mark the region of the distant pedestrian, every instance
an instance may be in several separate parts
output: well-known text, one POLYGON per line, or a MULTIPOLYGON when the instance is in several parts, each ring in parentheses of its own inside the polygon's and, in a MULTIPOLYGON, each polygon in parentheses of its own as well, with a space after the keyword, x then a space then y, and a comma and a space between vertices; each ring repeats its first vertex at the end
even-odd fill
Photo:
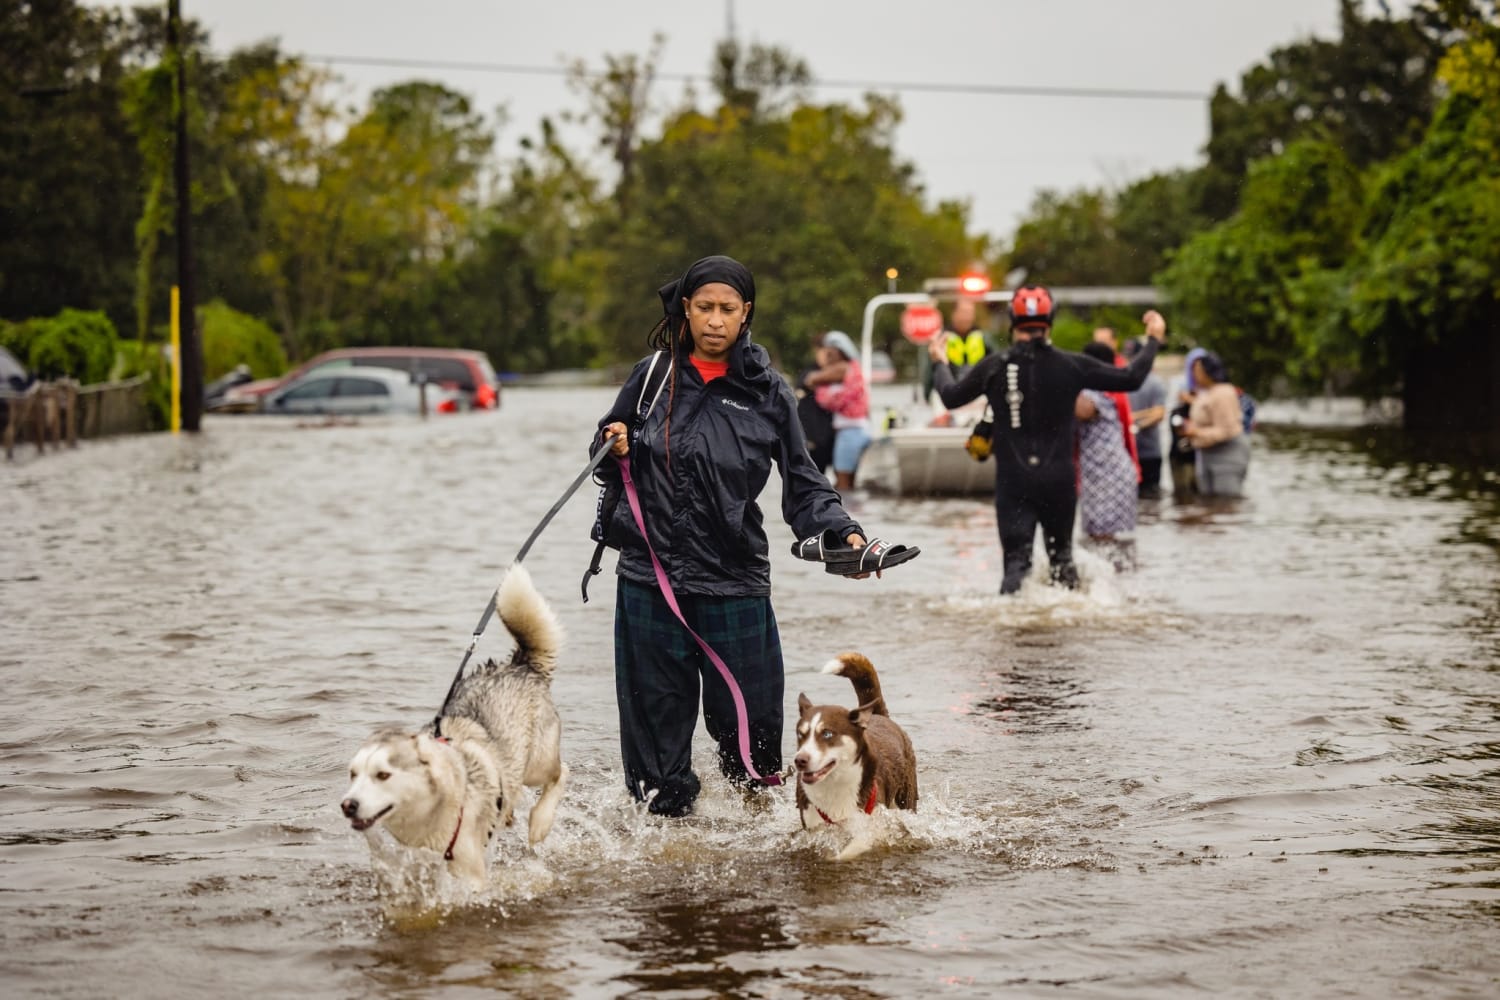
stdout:
POLYGON ((1216 354, 1206 351, 1193 361, 1190 372, 1194 389, 1188 420, 1183 424, 1183 433, 1197 452, 1196 472, 1198 491, 1204 496, 1241 497, 1250 459, 1249 440, 1245 430, 1245 415, 1236 389, 1229 381, 1226 367, 1216 354))
POLYGON ((835 485, 842 495, 854 489, 860 459, 872 441, 869 421, 870 403, 868 389, 859 359, 859 353, 851 338, 841 331, 830 331, 823 339, 825 367, 811 378, 818 382, 815 392, 818 405, 830 414, 835 435, 833 445, 833 464, 836 480, 835 485))
MULTIPOLYGON (((1115 543, 1136 529, 1138 471, 1134 460, 1129 407, 1123 393, 1085 389, 1079 395, 1074 409, 1078 424, 1079 509, 1080 526, 1089 539, 1097 543, 1115 543)), ((1115 355, 1106 343, 1095 341, 1084 346, 1083 353, 1107 364, 1113 364, 1115 355)))
POLYGON ((1175 391, 1168 394, 1173 403, 1169 413, 1169 441, 1168 460, 1174 498, 1180 501, 1189 499, 1197 494, 1196 453, 1191 440, 1185 431, 1189 418, 1195 385, 1192 372, 1196 362, 1206 351, 1202 348, 1193 348, 1185 356, 1181 381, 1175 384, 1175 391))
MULTIPOLYGON (((1125 359, 1120 356, 1117 332, 1112 327, 1102 326, 1093 329, 1091 342, 1100 344, 1108 348, 1110 356, 1109 361, 1117 367, 1125 367, 1125 359)), ((1093 356, 1099 357, 1102 361, 1103 356, 1097 353, 1093 356)))
POLYGON ((830 365, 830 350, 821 345, 826 331, 820 331, 812 336, 813 363, 801 371, 794 393, 797 399, 797 413, 803 428, 809 454, 817 468, 826 475, 833 465, 833 448, 835 437, 832 414, 818 405, 815 394, 818 382, 817 374, 830 365))
MULTIPOLYGON (((987 356, 997 350, 996 344, 983 329, 977 326, 977 306, 973 299, 961 298, 952 305, 947 328, 936 338, 941 344, 944 359, 955 378, 960 378, 987 356)), ((930 399, 933 389, 932 372, 929 366, 925 379, 923 399, 930 399)))
MULTIPOLYGON (((1144 500, 1161 496, 1161 478, 1163 459, 1161 428, 1166 418, 1167 387, 1164 381, 1153 371, 1139 389, 1128 394, 1141 476, 1137 495, 1144 500)), ((1126 361, 1133 360, 1143 346, 1137 338, 1126 341, 1122 354, 1126 361)))

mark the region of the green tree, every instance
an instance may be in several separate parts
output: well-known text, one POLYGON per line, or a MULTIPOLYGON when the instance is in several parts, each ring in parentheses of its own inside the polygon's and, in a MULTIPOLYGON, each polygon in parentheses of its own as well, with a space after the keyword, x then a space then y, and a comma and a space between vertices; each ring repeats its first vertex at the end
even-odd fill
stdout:
POLYGON ((1278 154, 1300 138, 1321 138, 1339 147, 1351 162, 1360 168, 1386 159, 1416 143, 1434 108, 1433 77, 1454 19, 1474 3, 1420 3, 1409 17, 1397 17, 1386 7, 1379 16, 1366 17, 1360 0, 1339 0, 1340 34, 1336 40, 1311 38, 1277 49, 1241 76, 1238 96, 1221 84, 1210 99, 1210 138, 1206 146, 1207 162, 1198 183, 1199 211, 1216 220, 1226 219, 1235 211, 1251 165, 1257 159, 1278 154))
POLYGON ((784 49, 755 43, 745 50, 733 39, 720 42, 716 47, 711 73, 712 84, 721 106, 749 118, 781 115, 806 102, 807 90, 812 81, 812 74, 805 61, 784 49))
POLYGON ((1067 194, 1044 189, 1034 197, 1026 217, 1017 230, 1008 256, 1011 267, 1025 268, 1028 281, 1061 286, 1135 283, 1125 279, 1130 275, 1131 253, 1116 233, 1113 200, 1102 190, 1081 189, 1067 194))
MULTIPOLYGON (((591 73, 584 61, 574 61, 569 70, 569 84, 585 98, 587 109, 582 115, 568 116, 568 120, 582 121, 597 127, 599 147, 606 149, 618 170, 615 186, 615 201, 620 215, 629 215, 635 175, 635 163, 645 119, 651 111, 650 94, 655 69, 665 45, 665 36, 658 34, 653 37, 650 51, 645 56, 605 54, 603 73, 591 73)), ((543 127, 550 135, 550 125, 544 122, 543 127)))
POLYGON ((1323 272, 1341 266, 1355 246, 1363 207, 1361 176, 1335 144, 1313 140, 1301 140, 1279 156, 1264 159, 1253 165, 1241 208, 1232 219, 1193 238, 1178 251, 1160 279, 1172 302, 1174 329, 1223 355, 1239 383, 1263 389, 1275 375, 1289 374, 1312 386, 1348 361, 1329 354, 1305 303, 1328 289, 1323 272))
POLYGON ((1108 283, 1150 285, 1173 251, 1210 225, 1211 221, 1195 210, 1193 193, 1198 185, 1198 171, 1184 169, 1150 175, 1127 186, 1115 198, 1114 226, 1115 234, 1126 250, 1125 269, 1108 283))
POLYGON ((134 259, 133 230, 141 199, 134 182, 140 173, 140 157, 121 107, 123 82, 145 55, 136 23, 118 10, 87 8, 69 0, 0 0, 0 316, 15 319, 52 313, 71 304, 102 308, 118 323, 127 323, 132 312, 134 259))
POLYGON ((670 117, 660 138, 643 144, 638 160, 641 215, 623 220, 602 240, 599 321, 614 357, 638 355, 647 329, 660 317, 653 290, 699 256, 725 251, 747 262, 757 280, 756 337, 776 354, 802 360, 810 330, 857 327, 867 297, 882 288, 885 268, 895 266, 906 274, 953 274, 983 253, 983 244, 966 233, 967 206, 949 202, 928 210, 911 166, 895 157, 892 135, 901 115, 895 102, 870 94, 863 106, 799 104, 784 112, 765 110, 776 102, 756 100, 753 117, 741 98, 709 115, 691 108, 670 117))
POLYGON ((221 60, 199 55, 195 75, 194 159, 195 167, 195 257, 197 283, 203 300, 221 299, 237 308, 266 318, 277 314, 271 277, 276 273, 267 250, 276 236, 276 212, 285 206, 284 178, 306 178, 316 169, 317 155, 331 143, 328 136, 338 129, 338 114, 327 94, 332 81, 329 73, 282 53, 273 42, 234 51, 221 60))
MULTIPOLYGON (((618 198, 610 200, 602 185, 563 145, 549 119, 542 120, 539 138, 524 143, 529 156, 514 166, 508 191, 496 201, 494 217, 511 233, 518 252, 496 258, 486 266, 504 270, 507 259, 520 302, 511 312, 505 334, 508 356, 517 368, 578 366, 594 360, 599 353, 600 337, 597 318, 601 263, 607 253, 602 247, 623 216, 624 206, 618 198)), ((634 183, 622 172, 619 183, 634 183)))
POLYGON ((1420 145, 1375 173, 1364 224, 1362 247, 1329 282, 1346 291, 1325 310, 1319 330, 1326 341, 1352 356, 1360 374, 1360 387, 1369 393, 1403 392, 1408 426, 1464 431, 1487 429, 1500 447, 1500 405, 1494 392, 1500 372, 1500 145, 1500 30, 1492 21, 1450 52, 1441 74, 1450 91, 1420 145))
POLYGON ((413 82, 375 92, 368 111, 334 142, 326 141, 334 120, 321 96, 322 80, 294 65, 277 68, 278 93, 291 100, 273 100, 264 111, 277 125, 276 170, 266 178, 265 221, 256 259, 270 286, 278 323, 293 358, 338 343, 375 343, 409 339, 409 334, 377 321, 384 308, 414 294, 467 237, 478 205, 479 187, 492 136, 464 96, 436 84, 413 82))
POLYGON ((34 376, 43 379, 73 378, 84 384, 102 382, 109 378, 115 364, 118 341, 115 327, 103 311, 83 311, 67 308, 52 317, 30 319, 23 322, 0 324, 0 343, 26 365, 34 376))
POLYGON ((1099 189, 1079 189, 1066 194, 1045 189, 1036 196, 1015 235, 1008 256, 1010 266, 1024 268, 1029 280, 1056 285, 1149 285, 1170 252, 1210 223, 1192 208, 1192 194, 1197 182, 1194 171, 1181 170, 1150 175, 1114 193, 1099 189))

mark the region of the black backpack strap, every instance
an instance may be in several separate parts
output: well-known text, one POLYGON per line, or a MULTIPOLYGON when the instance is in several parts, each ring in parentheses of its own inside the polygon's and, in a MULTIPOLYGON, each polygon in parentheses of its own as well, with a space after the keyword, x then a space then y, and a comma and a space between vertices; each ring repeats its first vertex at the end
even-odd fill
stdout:
POLYGON ((587 588, 591 578, 600 574, 603 554, 606 548, 606 542, 597 542, 590 564, 582 578, 581 585, 582 601, 586 604, 589 600, 587 588))

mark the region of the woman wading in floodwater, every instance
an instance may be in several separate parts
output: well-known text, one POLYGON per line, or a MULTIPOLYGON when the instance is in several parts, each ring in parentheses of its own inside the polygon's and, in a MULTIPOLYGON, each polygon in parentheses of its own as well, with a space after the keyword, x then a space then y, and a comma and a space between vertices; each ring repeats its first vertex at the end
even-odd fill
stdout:
MULTIPOLYGON (((784 684, 782 650, 770 600, 769 549, 758 498, 775 464, 783 480, 782 515, 800 539, 826 538, 830 547, 863 548, 867 539, 808 455, 791 388, 770 366, 768 353, 750 339, 755 285, 749 270, 728 256, 701 259, 659 291, 665 314, 649 341, 663 355, 639 362, 599 426, 592 448, 611 446, 616 457, 628 456, 650 543, 688 624, 723 660, 743 693, 753 769, 766 777, 781 770, 784 684), (656 404, 638 421, 647 388, 656 404), (659 364, 648 386, 653 359, 659 364)), ((615 630, 616 684, 626 785, 632 794, 659 815, 680 816, 690 812, 701 785, 690 763, 700 695, 706 727, 718 745, 719 767, 734 782, 752 781, 739 752, 736 712, 730 689, 668 604, 629 503, 619 502, 608 519, 607 532, 620 549, 615 630)), ((609 462, 600 468, 618 474, 609 462)))

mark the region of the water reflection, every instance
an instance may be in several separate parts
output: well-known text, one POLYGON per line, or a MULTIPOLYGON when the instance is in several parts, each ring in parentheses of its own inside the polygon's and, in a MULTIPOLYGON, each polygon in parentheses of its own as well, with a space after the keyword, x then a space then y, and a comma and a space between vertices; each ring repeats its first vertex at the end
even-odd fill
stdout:
POLYGON ((778 905, 759 902, 741 885, 714 886, 713 894, 685 894, 678 890, 652 892, 647 888, 627 911, 630 926, 624 932, 605 938, 634 957, 634 967, 617 978, 648 992, 670 992, 676 995, 736 996, 762 974, 755 968, 741 968, 726 959, 739 954, 758 954, 792 948, 796 943, 784 925, 789 914, 778 905), (733 893, 721 895, 728 888, 733 893))
MULTIPOLYGON (((534 857, 510 840, 484 902, 410 918, 383 917, 367 850, 334 809, 348 755, 377 721, 426 719, 504 562, 580 464, 580 415, 601 413, 613 393, 515 391, 501 413, 422 423, 373 422, 303 432, 289 425, 213 420, 203 439, 140 438, 97 443, 0 473, 14 525, 0 586, 9 697, 0 706, 6 818, 0 836, 0 924, 9 929, 0 975, 14 995, 142 995, 165 980, 185 995, 414 996, 472 994, 559 997, 630 994, 832 996, 988 995, 1083 982, 1091 994, 1261 996, 1273 987, 1244 968, 1275 969, 1281 995, 1327 995, 1375 982, 1377 992, 1488 995, 1500 970, 1492 943, 1500 926, 1500 579, 1495 472, 1382 449, 1385 435, 1268 431, 1258 436, 1247 501, 1223 508, 1161 500, 1142 514, 1136 571, 1118 575, 1085 550, 1083 592, 1037 586, 1011 601, 997 598, 998 548, 988 499, 920 502, 866 495, 859 516, 889 537, 924 545, 923 558, 872 583, 839 587, 776 545, 774 575, 790 660, 809 673, 838 648, 870 651, 918 754, 923 803, 900 835, 853 864, 832 864, 833 836, 800 831, 788 790, 758 801, 708 793, 691 825, 655 825, 622 802, 609 642, 610 590, 584 609, 576 598, 593 510, 587 501, 565 509, 527 562, 569 633, 568 657, 555 687, 575 774, 552 837, 534 857)), ((848 694, 811 673, 787 684, 848 694)))
POLYGON ((1086 729, 1088 724, 1078 711, 1077 700, 1086 693, 1086 689, 1076 676, 1054 671, 1027 672, 1012 670, 989 675, 986 679, 991 693, 973 700, 971 711, 975 714, 1004 725, 1007 734, 1033 734, 1048 730, 1086 729))

